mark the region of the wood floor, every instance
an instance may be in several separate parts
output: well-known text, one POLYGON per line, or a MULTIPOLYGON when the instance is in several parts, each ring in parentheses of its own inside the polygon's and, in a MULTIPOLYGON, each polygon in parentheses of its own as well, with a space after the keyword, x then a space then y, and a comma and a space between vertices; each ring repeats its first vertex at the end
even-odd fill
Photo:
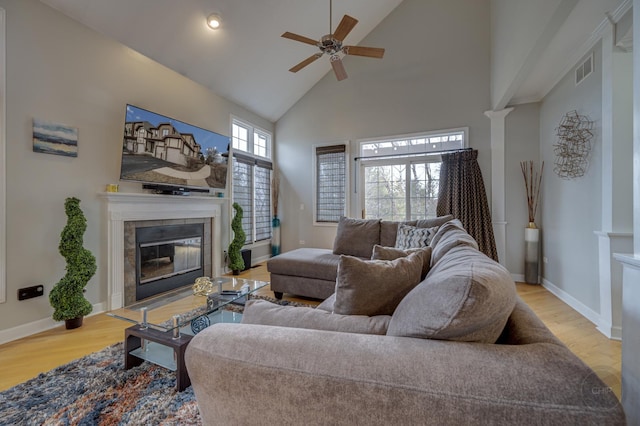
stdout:
MULTIPOLYGON (((75 330, 66 330, 63 326, 8 343, 0 346, 0 392, 44 372, 115 343, 123 340, 124 329, 132 324, 112 318, 103 313, 85 318, 83 327, 75 330)), ((523 299, 537 314, 558 338, 562 340, 573 352, 595 371, 616 394, 620 399, 621 391, 621 342, 608 339, 595 329, 594 325, 552 294, 540 286, 517 283, 517 292, 523 299)), ((259 265, 242 273, 239 277, 269 281, 269 275, 264 265, 259 265)), ((318 304, 317 300, 291 297, 286 294, 284 299, 312 304, 318 304)), ((272 298, 273 294, 267 286, 258 293, 272 298)))

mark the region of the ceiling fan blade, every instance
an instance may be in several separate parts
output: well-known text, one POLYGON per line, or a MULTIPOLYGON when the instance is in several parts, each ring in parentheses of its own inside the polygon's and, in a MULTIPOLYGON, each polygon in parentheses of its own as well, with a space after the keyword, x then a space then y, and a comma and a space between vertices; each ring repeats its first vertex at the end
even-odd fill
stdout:
POLYGON ((339 41, 343 41, 355 26, 358 22, 358 20, 348 15, 344 15, 338 26, 333 34, 333 38, 339 41))
POLYGON ((315 46, 319 45, 318 44, 318 41, 312 39, 307 37, 296 34, 289 32, 284 32, 281 37, 286 38, 315 46))
POLYGON ((295 73, 313 62, 321 57, 322 55, 321 53, 317 53, 304 60, 290 69, 288 70, 291 72, 295 73))
POLYGON ((348 77, 346 71, 342 62, 339 56, 337 55, 332 55, 330 58, 331 64, 334 72, 338 81, 344 80, 348 77))
POLYGON ((385 52, 385 48, 379 48, 359 46, 343 46, 342 50, 344 54, 376 58, 382 58, 385 52))

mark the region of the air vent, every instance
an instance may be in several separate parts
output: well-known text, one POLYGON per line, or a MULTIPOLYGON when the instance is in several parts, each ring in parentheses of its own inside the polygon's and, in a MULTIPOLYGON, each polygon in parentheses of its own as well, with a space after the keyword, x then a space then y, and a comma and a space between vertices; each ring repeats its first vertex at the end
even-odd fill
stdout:
POLYGON ((575 73, 575 84, 577 85, 589 76, 593 71, 593 53, 587 59, 576 68, 575 73))

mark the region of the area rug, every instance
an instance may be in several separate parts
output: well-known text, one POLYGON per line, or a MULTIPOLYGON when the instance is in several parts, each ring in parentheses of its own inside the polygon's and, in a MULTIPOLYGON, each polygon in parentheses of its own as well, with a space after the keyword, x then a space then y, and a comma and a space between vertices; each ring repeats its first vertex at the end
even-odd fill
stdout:
POLYGON ((124 369, 123 343, 119 343, 52 370, 6 391, 0 393, 0 424, 15 425, 200 425, 201 421, 192 386, 181 392, 175 391, 175 373, 147 362, 129 370, 124 369))
MULTIPOLYGON (((200 425, 201 421, 192 386, 181 392, 176 392, 174 372, 147 362, 129 370, 124 369, 124 350, 121 342, 57 368, 0 393, 0 425, 189 425, 200 425)), ((259 298, 293 306, 309 306, 302 303, 279 301, 266 297, 259 298)))

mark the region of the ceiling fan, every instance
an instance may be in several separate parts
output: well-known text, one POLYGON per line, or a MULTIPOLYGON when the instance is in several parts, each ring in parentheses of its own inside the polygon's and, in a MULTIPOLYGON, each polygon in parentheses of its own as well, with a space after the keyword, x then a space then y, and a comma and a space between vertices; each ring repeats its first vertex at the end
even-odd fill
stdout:
POLYGON ((329 34, 322 36, 319 41, 303 36, 289 32, 285 32, 282 37, 319 47, 320 52, 313 55, 294 66, 289 71, 295 73, 312 63, 325 54, 329 55, 332 67, 338 81, 344 80, 348 77, 341 59, 338 53, 341 52, 346 55, 351 55, 375 58, 382 58, 386 49, 381 48, 358 46, 346 46, 342 44, 347 35, 349 34, 358 22, 358 20, 348 15, 344 15, 336 29, 335 32, 331 33, 332 27, 331 16, 332 18, 332 1, 330 0, 329 27, 329 34))

